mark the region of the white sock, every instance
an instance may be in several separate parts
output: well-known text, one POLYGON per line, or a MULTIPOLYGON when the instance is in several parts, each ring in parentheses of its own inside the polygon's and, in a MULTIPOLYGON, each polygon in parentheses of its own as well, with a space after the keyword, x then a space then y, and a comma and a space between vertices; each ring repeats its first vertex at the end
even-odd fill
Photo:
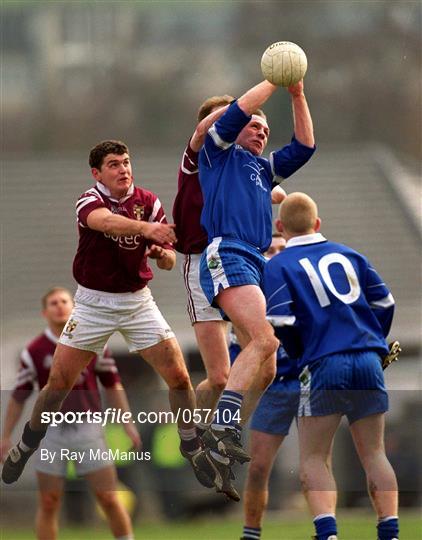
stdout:
POLYGON ((24 452, 27 452, 34 448, 31 448, 29 447, 21 441, 18 444, 19 448, 24 452))
POLYGON ((196 428, 194 427, 195 428, 191 428, 185 429, 179 428, 178 431, 179 435, 182 440, 192 440, 196 438, 197 437, 196 428))
POLYGON ((325 514, 320 514, 316 516, 313 518, 313 522, 318 521, 316 520, 322 519, 327 517, 331 517, 335 519, 335 514, 331 513, 323 513, 325 514))

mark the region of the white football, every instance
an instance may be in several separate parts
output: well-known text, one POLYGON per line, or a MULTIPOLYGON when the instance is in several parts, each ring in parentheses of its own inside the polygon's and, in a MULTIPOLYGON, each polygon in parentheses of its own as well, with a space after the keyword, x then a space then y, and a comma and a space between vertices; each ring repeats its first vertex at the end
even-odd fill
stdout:
POLYGON ((307 69, 307 58, 305 53, 299 46, 294 43, 285 41, 281 41, 271 44, 265 51, 261 60, 261 67, 262 73, 265 79, 274 84, 280 86, 287 87, 297 83, 304 77, 307 69))

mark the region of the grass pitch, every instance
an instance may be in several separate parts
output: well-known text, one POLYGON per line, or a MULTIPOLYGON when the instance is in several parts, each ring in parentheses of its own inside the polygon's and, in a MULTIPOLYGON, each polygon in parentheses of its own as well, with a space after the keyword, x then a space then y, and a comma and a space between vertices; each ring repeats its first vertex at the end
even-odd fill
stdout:
MULTIPOLYGON (((139 540, 238 540, 241 535, 241 517, 236 519, 223 517, 222 521, 210 520, 193 520, 188 523, 184 522, 178 522, 150 524, 143 524, 136 527, 135 538, 139 540)), ((264 522, 262 540, 309 540, 313 532, 312 524, 308 515, 304 514, 302 518, 269 519, 264 522)), ((344 515, 338 514, 339 540, 376 540, 374 518, 370 515, 356 513, 355 515, 348 514, 344 515)), ((106 528, 60 528, 59 540, 112 540, 112 535, 106 528)), ((400 522, 400 540, 422 540, 422 524, 420 516, 415 513, 401 515, 400 522)), ((15 529, 0 529, 0 540, 35 540, 34 531, 15 529)))

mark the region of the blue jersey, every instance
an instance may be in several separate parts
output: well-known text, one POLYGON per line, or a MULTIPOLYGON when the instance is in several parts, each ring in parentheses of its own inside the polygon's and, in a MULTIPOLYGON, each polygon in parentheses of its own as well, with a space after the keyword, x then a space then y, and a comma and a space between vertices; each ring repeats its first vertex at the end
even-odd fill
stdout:
POLYGON ((209 130, 199 157, 199 176, 204 202, 200 223, 207 232, 209 242, 218 237, 239 239, 257 248, 263 253, 271 243, 272 225, 271 191, 275 184, 288 177, 308 161, 315 149, 301 144, 294 137, 291 143, 282 149, 272 153, 269 160, 253 154, 234 142, 241 131, 251 121, 251 116, 246 115, 235 101, 224 114, 209 130))
POLYGON ((352 351, 373 350, 383 355, 387 354, 388 348, 385 339, 390 329, 394 310, 394 299, 380 277, 364 256, 346 246, 327 241, 320 233, 291 238, 283 252, 275 256, 266 264, 264 272, 264 289, 267 302, 267 318, 276 328, 276 332, 290 356, 298 358, 300 367, 327 355, 352 351))

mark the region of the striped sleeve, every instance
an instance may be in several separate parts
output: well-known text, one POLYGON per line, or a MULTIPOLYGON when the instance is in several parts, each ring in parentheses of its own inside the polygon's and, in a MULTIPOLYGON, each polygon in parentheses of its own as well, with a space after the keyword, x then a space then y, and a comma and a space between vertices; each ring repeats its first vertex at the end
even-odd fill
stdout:
POLYGON ((198 153, 192 150, 189 143, 187 147, 186 147, 182 157, 182 161, 180 167, 180 172, 186 175, 192 175, 198 172, 198 153))
POLYGON ((227 110, 210 128, 205 139, 203 150, 206 156, 209 166, 212 167, 212 160, 220 155, 230 148, 234 143, 241 130, 249 123, 251 116, 245 114, 239 107, 235 101, 227 110))
POLYGON ((264 292, 267 304, 267 320, 274 326, 276 336, 280 341, 286 352, 290 358, 299 358, 303 351, 300 330, 294 309, 294 303, 290 289, 283 275, 277 256, 266 264, 264 272, 264 292))
POLYGON ((269 159, 273 176, 273 180, 275 183, 279 183, 293 174, 307 162, 312 156, 315 151, 315 147, 311 148, 302 144, 293 135, 291 143, 276 151, 271 153, 269 159))
POLYGON ((395 303, 393 296, 384 282, 375 269, 368 263, 366 278, 366 287, 364 293, 367 301, 373 313, 378 320, 382 328, 384 336, 385 338, 387 336, 390 330, 394 313, 395 303))
MULTIPOLYGON (((159 198, 154 194, 152 202, 152 208, 151 213, 148 219, 149 222, 156 222, 164 224, 168 223, 164 209, 159 198)), ((159 244, 166 249, 170 249, 174 250, 173 245, 169 243, 159 244)), ((155 243, 157 242, 149 242, 149 244, 155 243)))
POLYGON ((94 210, 98 208, 105 207, 104 201, 98 191, 94 187, 80 196, 76 204, 76 211, 77 221, 79 225, 83 227, 87 227, 87 218, 90 213, 94 210))
POLYGON ((20 356, 20 366, 17 375, 14 388, 11 396, 18 402, 22 402, 27 399, 34 389, 34 383, 37 379, 37 375, 32 357, 27 349, 24 349, 20 356))
POLYGON ((274 327, 288 326, 292 326, 296 323, 296 318, 292 309, 293 302, 289 288, 283 277, 281 270, 275 262, 273 264, 267 263, 264 272, 264 289, 267 305, 267 319, 274 327))
POLYGON ((115 361, 109 349, 105 347, 103 355, 97 356, 95 366, 95 371, 100 381, 104 387, 111 387, 120 382, 121 381, 115 361))

